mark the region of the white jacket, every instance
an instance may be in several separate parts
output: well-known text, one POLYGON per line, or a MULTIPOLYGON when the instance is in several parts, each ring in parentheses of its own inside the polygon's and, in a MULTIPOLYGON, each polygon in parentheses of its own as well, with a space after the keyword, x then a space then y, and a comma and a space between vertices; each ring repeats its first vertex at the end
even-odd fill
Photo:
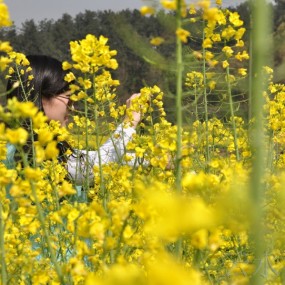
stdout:
MULTIPOLYGON (((130 127, 123 127, 123 124, 120 124, 110 138, 96 151, 79 150, 75 150, 73 154, 68 157, 67 162, 67 169, 69 174, 76 185, 82 185, 88 176, 89 181, 93 176, 93 167, 97 165, 101 165, 106 164, 110 162, 119 162, 122 158, 122 157, 126 152, 125 148, 127 144, 131 139, 133 134, 136 132, 134 128, 130 127)), ((130 162, 131 165, 135 162, 130 162)))

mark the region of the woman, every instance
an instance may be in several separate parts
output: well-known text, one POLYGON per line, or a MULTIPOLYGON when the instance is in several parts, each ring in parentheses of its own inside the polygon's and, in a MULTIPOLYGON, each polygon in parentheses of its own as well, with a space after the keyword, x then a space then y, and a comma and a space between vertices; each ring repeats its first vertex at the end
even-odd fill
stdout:
MULTIPOLYGON (((27 58, 31 65, 33 78, 30 82, 27 77, 31 74, 25 73, 21 79, 24 85, 24 89, 20 84, 17 88, 13 89, 13 85, 18 78, 10 78, 7 85, 8 94, 7 99, 17 96, 18 101, 32 101, 39 109, 45 113, 49 120, 54 120, 59 121, 64 128, 68 120, 68 115, 72 102, 70 98, 69 84, 64 79, 66 73, 62 68, 62 63, 52 57, 40 55, 28 55, 27 58)), ((92 171, 94 165, 98 165, 99 161, 103 164, 111 162, 119 161, 124 153, 125 146, 130 140, 135 132, 135 129, 141 119, 141 114, 134 111, 131 120, 125 117, 125 122, 128 122, 128 127, 124 127, 121 123, 117 128, 109 140, 96 151, 74 150, 72 154, 66 158, 66 166, 71 179, 79 186, 87 179, 92 179, 93 176, 92 171)), ((65 144, 59 144, 60 156, 64 154, 69 145, 65 144)), ((133 98, 139 96, 139 94, 133 94, 127 101, 127 108, 129 107, 133 98)))

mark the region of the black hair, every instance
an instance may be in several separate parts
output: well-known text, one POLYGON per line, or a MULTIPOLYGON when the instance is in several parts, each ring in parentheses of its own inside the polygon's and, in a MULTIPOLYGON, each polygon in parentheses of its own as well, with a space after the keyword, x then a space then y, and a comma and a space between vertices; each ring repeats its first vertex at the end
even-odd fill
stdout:
POLYGON ((14 83, 19 80, 17 73, 14 73, 9 79, 7 83, 7 92, 8 90, 7 100, 13 97, 17 97, 18 101, 32 101, 38 107, 40 111, 43 111, 42 98, 49 99, 55 96, 63 93, 69 90, 69 83, 64 80, 65 75, 66 76, 67 72, 63 70, 61 62, 54 58, 49 56, 43 55, 27 55, 26 57, 30 63, 30 67, 32 68, 31 72, 24 72, 20 79, 21 83, 17 88, 13 89, 14 83), (28 80, 29 75, 33 75, 33 80, 28 80))
MULTIPOLYGON (((20 102, 27 101, 31 101, 38 107, 39 111, 45 112, 44 111, 42 100, 43 98, 48 100, 69 90, 69 83, 63 79, 66 75, 68 73, 62 69, 62 62, 52 57, 44 55, 27 55, 26 57, 30 64, 27 66, 19 66, 19 72, 14 72, 8 80, 7 85, 7 100, 16 97, 20 102), (16 82, 20 81, 20 85, 19 83, 15 89, 14 87, 16 82), (30 74, 34 77, 29 80, 30 74), (29 71, 28 67, 31 67, 31 71, 29 71), (18 74, 21 74, 20 79, 18 74), (21 73, 20 70, 25 71, 21 73)), ((60 154, 58 158, 61 161, 66 161, 65 155, 64 155, 67 149, 72 149, 70 145, 66 142, 60 142, 57 147, 58 147, 60 154)), ((23 147, 28 156, 31 162, 31 140, 28 140, 26 146, 23 147)), ((27 129, 31 134, 31 128, 28 120, 23 122, 23 127, 27 129)), ((37 135, 33 133, 34 139, 36 139, 37 135)))

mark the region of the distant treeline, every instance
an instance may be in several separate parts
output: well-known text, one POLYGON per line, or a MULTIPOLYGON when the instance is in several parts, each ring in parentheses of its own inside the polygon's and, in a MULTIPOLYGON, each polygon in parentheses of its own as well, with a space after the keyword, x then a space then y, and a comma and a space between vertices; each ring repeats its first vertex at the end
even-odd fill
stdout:
POLYGON ((86 11, 73 17, 66 13, 59 20, 46 20, 40 21, 37 25, 33 20, 29 20, 23 23, 21 28, 12 27, 0 31, 0 38, 9 41, 15 50, 27 54, 44 54, 52 56, 60 60, 70 60, 69 45, 69 41, 80 40, 85 38, 87 34, 92 34, 98 37, 102 35, 109 39, 108 43, 111 49, 117 50, 118 53, 116 57, 119 64, 118 70, 114 71, 114 77, 120 80, 121 85, 118 90, 119 95, 126 98, 130 93, 139 91, 144 85, 163 84, 164 76, 163 78, 161 68, 149 62, 160 60, 160 58, 152 58, 160 53, 169 60, 174 56, 174 48, 173 25, 171 23, 173 20, 173 16, 162 13, 156 17, 143 17, 138 10, 124 10, 116 13, 110 10, 106 11, 86 11), (152 47, 149 43, 149 39, 158 35, 170 40, 160 47, 152 47))
MULTIPOLYGON (((15 50, 27 54, 44 54, 52 56, 60 60, 69 60, 69 42, 83 39, 88 33, 98 36, 103 35, 109 39, 110 48, 118 51, 116 58, 119 64, 118 70, 114 71, 114 77, 120 80, 121 84, 117 93, 122 101, 132 93, 137 92, 142 86, 157 84, 166 93, 171 94, 175 92, 174 80, 175 74, 175 68, 171 65, 175 58, 175 41, 174 36, 175 30, 175 15, 160 11, 156 16, 143 17, 138 10, 124 10, 119 12, 107 11, 86 11, 73 17, 65 13, 59 20, 43 20, 36 24, 33 19, 23 23, 21 28, 12 27, 0 30, 0 39, 10 41, 15 50), (150 39, 157 36, 164 37, 165 43, 159 46, 150 46, 150 39)), ((276 40, 274 53, 276 65, 284 61, 285 55, 284 41, 285 27, 284 17, 285 13, 285 0, 280 0, 268 5, 268 9, 272 9, 274 37, 276 40)), ((191 70, 191 52, 201 48, 202 34, 202 25, 189 23, 187 28, 195 35, 195 40, 190 40, 184 47, 185 61, 189 61, 185 69, 185 73, 191 70)), ((247 1, 230 10, 236 10, 244 21, 247 32, 245 39, 248 46, 250 26, 250 7, 247 1)))

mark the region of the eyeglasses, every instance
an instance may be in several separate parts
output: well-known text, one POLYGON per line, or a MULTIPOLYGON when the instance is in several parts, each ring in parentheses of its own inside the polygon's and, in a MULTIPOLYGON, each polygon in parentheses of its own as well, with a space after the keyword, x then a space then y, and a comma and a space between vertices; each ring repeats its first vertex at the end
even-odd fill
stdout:
MULTIPOLYGON (((62 99, 66 99, 68 100, 66 106, 67 104, 67 106, 70 110, 74 110, 74 101, 71 100, 70 95, 71 95, 69 91, 67 92, 62 94, 55 97, 58 98, 60 101, 61 97, 62 99), (69 95, 66 94, 68 93, 69 95)), ((63 103, 65 103, 64 101, 63 103)))

